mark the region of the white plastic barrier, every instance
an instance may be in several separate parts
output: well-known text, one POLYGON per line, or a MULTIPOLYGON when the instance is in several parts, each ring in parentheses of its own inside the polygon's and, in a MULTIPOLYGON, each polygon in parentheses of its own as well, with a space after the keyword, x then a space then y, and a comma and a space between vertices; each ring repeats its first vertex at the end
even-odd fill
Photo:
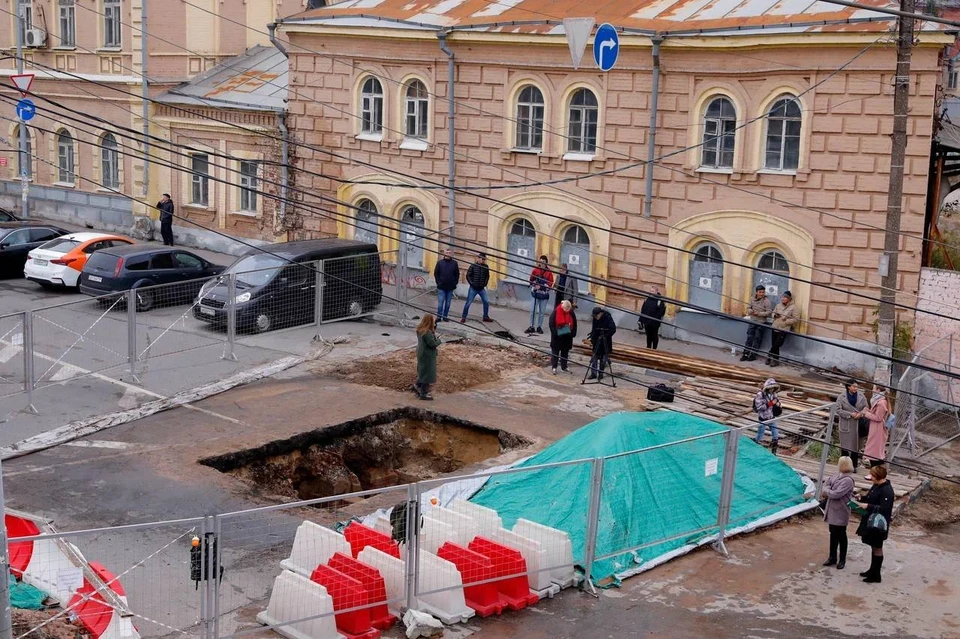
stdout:
POLYGON ((572 546, 568 534, 564 531, 549 527, 524 519, 518 519, 512 531, 521 536, 539 542, 544 554, 542 568, 549 568, 550 580, 562 588, 570 587, 576 583, 576 575, 573 567, 572 546))
POLYGON ((377 515, 371 523, 366 524, 371 528, 388 536, 392 537, 393 533, 392 525, 391 525, 389 517, 384 515, 377 515))
POLYGON ((450 509, 457 513, 473 518, 477 523, 477 535, 490 539, 492 534, 497 530, 502 528, 502 519, 495 510, 460 499, 456 499, 450 505, 450 509))
POLYGON ((324 587, 302 576, 285 569, 275 580, 267 610, 257 615, 257 622, 266 625, 286 624, 277 626, 272 630, 290 639, 344 639, 336 630, 333 601, 324 587), (299 619, 305 619, 309 617, 315 617, 310 620, 287 623, 299 619))
POLYGON ((441 546, 447 541, 460 545, 460 537, 456 529, 451 525, 442 521, 425 515, 422 519, 423 523, 421 530, 420 543, 421 550, 434 554, 436 554, 441 546))
POLYGON ((406 596, 405 565, 403 561, 385 553, 371 546, 367 546, 358 553, 357 560, 362 563, 378 570, 384 580, 387 599, 388 610, 399 618, 402 608, 406 606, 406 596))
POLYGON ((318 565, 327 563, 332 556, 338 552, 352 557, 351 548, 344 536, 332 530, 309 521, 303 521, 297 530, 290 557, 280 562, 281 567, 301 575, 309 579, 318 565))
MULTIPOLYGON (((33 549, 30 561, 23 573, 22 580, 55 598, 65 607, 76 590, 76 583, 64 585, 64 580, 82 569, 62 551, 55 539, 40 539, 32 541, 33 549)), ((72 546, 78 558, 85 561, 82 555, 76 547, 72 546)))
POLYGON ((549 566, 547 554, 540 542, 520 535, 514 532, 501 528, 493 532, 491 540, 519 551, 525 559, 528 575, 528 581, 530 589, 538 593, 542 598, 554 596, 560 589, 552 581, 552 571, 545 569, 549 566))
POLYGON ((435 507, 430 511, 429 516, 431 518, 451 526, 457 533, 459 537, 461 545, 466 546, 479 534, 481 529, 480 522, 473 518, 443 507, 435 507))
POLYGON ((461 575, 454 564, 428 552, 421 551, 419 566, 419 590, 425 594, 418 598, 418 608, 433 615, 448 625, 466 621, 475 615, 475 610, 466 606, 461 575))

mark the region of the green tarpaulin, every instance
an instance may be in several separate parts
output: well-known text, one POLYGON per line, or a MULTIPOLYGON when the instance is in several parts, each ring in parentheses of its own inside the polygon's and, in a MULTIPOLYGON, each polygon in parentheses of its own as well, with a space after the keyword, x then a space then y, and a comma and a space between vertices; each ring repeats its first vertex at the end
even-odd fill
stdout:
POLYGON ((21 609, 38 610, 43 609, 43 602, 46 598, 46 594, 32 585, 17 581, 13 575, 9 575, 10 603, 13 608, 21 609))
MULTIPOLYGON (((565 461, 604 458, 593 579, 598 583, 638 572, 703 542, 718 532, 717 520, 728 428, 705 419, 668 411, 641 413, 614 413, 587 425, 516 466, 522 468, 565 461), (715 436, 670 444, 711 434, 715 436)), ((582 565, 588 528, 588 511, 592 466, 586 463, 492 477, 470 500, 496 510, 510 529, 519 517, 568 532, 571 538, 575 562, 582 565)), ((810 508, 805 485, 797 473, 766 449, 741 436, 739 443, 729 530, 748 528, 810 508)))

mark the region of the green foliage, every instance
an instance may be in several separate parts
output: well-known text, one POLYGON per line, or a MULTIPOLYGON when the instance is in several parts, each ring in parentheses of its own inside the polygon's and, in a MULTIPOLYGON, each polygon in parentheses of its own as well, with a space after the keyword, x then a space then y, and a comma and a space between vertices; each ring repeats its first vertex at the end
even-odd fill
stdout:
POLYGON ((941 231, 942 243, 934 245, 931 255, 931 267, 939 269, 949 269, 949 265, 945 253, 949 255, 951 261, 955 269, 960 269, 960 240, 960 232, 953 230, 941 231))
MULTIPOLYGON (((894 351, 893 356, 898 359, 909 359, 912 352, 913 334, 913 324, 910 322, 897 320, 895 324, 894 333, 894 351)), ((872 330, 875 338, 878 337, 879 327, 879 323, 878 314, 879 308, 875 308, 873 312, 874 319, 871 325, 872 330)))

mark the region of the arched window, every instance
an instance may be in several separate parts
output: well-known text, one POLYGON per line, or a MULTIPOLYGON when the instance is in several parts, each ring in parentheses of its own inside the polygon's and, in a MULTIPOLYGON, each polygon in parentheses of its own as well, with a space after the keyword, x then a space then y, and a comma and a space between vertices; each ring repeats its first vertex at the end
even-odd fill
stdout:
POLYGON ((527 85, 520 92, 518 96, 516 117, 517 123, 516 149, 541 150, 542 146, 544 122, 544 99, 540 89, 532 85, 527 85))
POLYGON ((115 136, 110 133, 106 133, 102 136, 100 144, 101 146, 100 152, 101 166, 101 180, 103 188, 118 189, 120 185, 120 175, 118 145, 115 136))
POLYGON ((75 181, 75 148, 74 140, 69 132, 62 128, 57 135, 57 181, 64 184, 68 184, 72 185, 75 181))
POLYGON ((536 232, 532 223, 524 218, 519 218, 511 224, 507 238, 507 248, 510 259, 508 263, 508 277, 526 282, 529 278, 536 258, 535 252, 536 248, 536 232))
POLYGON ((25 138, 25 144, 23 152, 19 152, 19 142, 20 130, 19 125, 15 128, 12 143, 17 145, 18 151, 18 168, 19 176, 25 176, 29 179, 32 178, 32 161, 33 157, 32 148, 32 141, 29 128, 25 126, 26 135, 25 138))
POLYGON ((571 98, 568 113, 568 151, 574 153, 595 153, 597 141, 598 117, 599 110, 597 98, 590 89, 582 88, 574 92, 571 98))
POLYGON ((735 108, 731 100, 725 97, 716 97, 708 103, 704 113, 702 156, 701 166, 708 168, 732 168, 734 160, 735 137, 737 116, 735 108))
POLYGON ((382 86, 378 79, 373 77, 368 77, 363 83, 361 90, 361 132, 367 134, 381 134, 383 127, 383 104, 384 98, 382 86))
POLYGON ((754 286, 763 285, 766 289, 768 299, 775 305, 785 291, 789 290, 790 278, 790 265, 786 258, 779 250, 769 250, 762 253, 757 261, 756 270, 754 270, 754 286))
POLYGON ((722 306, 722 298, 724 267, 722 252, 714 245, 709 243, 702 243, 695 248, 689 267, 689 291, 688 300, 691 305, 703 309, 720 311, 722 306))
MULTIPOLYGON (((574 225, 567 228, 563 235, 560 254, 561 262, 567 264, 570 272, 574 274, 590 275, 590 239, 585 229, 578 225, 574 225)), ((579 291, 584 293, 588 292, 589 284, 584 277, 577 277, 579 291)))
POLYGON ((405 135, 411 138, 426 139, 428 134, 428 93, 422 82, 418 80, 412 80, 407 84, 405 92, 405 135))
POLYGON ((378 220, 379 214, 375 204, 368 199, 363 199, 357 204, 356 219, 356 226, 354 234, 354 240, 375 244, 378 244, 378 220))
POLYGON ((424 216, 418 207, 412 205, 405 207, 401 216, 400 234, 401 238, 401 250, 406 250, 407 267, 417 269, 424 270, 424 231, 425 227, 424 216))
POLYGON ((801 110, 799 102, 793 96, 785 95, 775 101, 767 114, 767 127, 765 153, 765 168, 773 170, 797 170, 799 162, 801 126, 801 110))

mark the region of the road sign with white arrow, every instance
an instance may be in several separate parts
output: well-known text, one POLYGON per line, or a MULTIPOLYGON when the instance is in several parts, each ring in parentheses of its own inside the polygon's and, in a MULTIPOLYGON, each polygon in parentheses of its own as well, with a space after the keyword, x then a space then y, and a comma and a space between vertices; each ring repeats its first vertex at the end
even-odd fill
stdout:
POLYGON ((26 98, 19 100, 16 106, 16 110, 17 116, 21 121, 26 122, 32 119, 36 113, 36 109, 35 104, 30 100, 26 98))
POLYGON ((617 61, 619 53, 619 38, 616 28, 609 23, 605 23, 598 28, 594 40, 593 52, 595 62, 600 70, 605 72, 611 70, 615 65, 617 61))

